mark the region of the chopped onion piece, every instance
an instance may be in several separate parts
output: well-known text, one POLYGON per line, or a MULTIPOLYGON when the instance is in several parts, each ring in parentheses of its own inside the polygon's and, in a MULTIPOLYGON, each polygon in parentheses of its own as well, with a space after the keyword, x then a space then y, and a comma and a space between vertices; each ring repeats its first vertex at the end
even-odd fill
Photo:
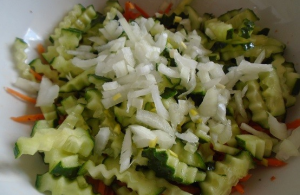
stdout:
POLYGON ((122 172, 129 168, 131 163, 130 164, 130 160, 132 153, 132 143, 131 138, 132 140, 131 131, 128 129, 127 129, 124 137, 121 150, 120 159, 119 164, 120 162, 120 172, 122 172))
POLYGON ((263 50, 259 55, 254 62, 255 63, 261 64, 265 58, 265 50, 263 50))
POLYGON ((223 130, 218 136, 218 142, 221 144, 225 144, 230 140, 232 136, 232 132, 231 121, 229 120, 227 120, 227 124, 226 124, 224 129, 223 130))
POLYGON ((180 69, 184 67, 187 67, 191 69, 196 69, 197 64, 198 64, 195 60, 187 58, 186 56, 181 56, 176 49, 174 53, 174 58, 179 68, 180 69))
POLYGON ((242 60, 238 67, 237 66, 237 70, 243 73, 244 74, 257 74, 263 72, 268 72, 273 70, 273 69, 272 65, 268 64, 263 64, 251 63, 245 60, 242 60))
MULTIPOLYGON (((286 161, 287 160, 292 156, 299 156, 300 154, 298 149, 293 142, 292 143, 289 139, 285 139, 280 143, 279 148, 277 154, 276 153, 276 158, 280 160, 286 161)), ((298 135, 298 139, 299 141, 299 137, 298 135)))
POLYGON ((218 102, 218 98, 219 92, 215 87, 211 87, 206 93, 202 102, 199 107, 199 111, 201 115, 211 117, 215 115, 217 111, 218 102))
POLYGON ((37 93, 40 87, 40 83, 39 83, 32 81, 19 77, 18 77, 15 83, 14 84, 14 85, 23 90, 29 93, 37 93))
POLYGON ((133 141, 137 147, 137 148, 141 148, 148 147, 150 142, 151 141, 156 139, 157 137, 151 130, 147 128, 140 125, 130 125, 128 128, 131 130, 134 135, 133 134, 133 138, 132 136, 133 141))
POLYGON ((113 40, 117 38, 122 34, 123 30, 121 26, 119 26, 119 22, 115 20, 109 20, 111 21, 107 22, 105 26, 104 27, 104 28, 99 29, 99 30, 107 40, 113 40))
POLYGON ((163 51, 165 49, 168 37, 168 34, 164 32, 158 35, 156 35, 158 38, 155 44, 156 47, 160 48, 160 51, 163 51))
POLYGON ((189 128, 188 130, 183 133, 177 133, 177 132, 175 133, 176 137, 180 138, 181 139, 190 143, 198 143, 199 139, 194 133, 193 134, 189 128))
POLYGON ((243 104, 242 96, 242 92, 240 90, 236 90, 234 95, 236 106, 237 104, 237 109, 243 118, 247 120, 248 117, 243 104))
POLYGON ((168 122, 159 115, 155 113, 149 111, 143 110, 138 110, 136 114, 136 117, 137 121, 149 126, 155 129, 162 130, 169 134, 169 135, 174 136, 174 131, 173 129, 168 122))
POLYGON ((164 149, 168 149, 172 147, 176 142, 175 141, 175 136, 170 136, 167 132, 160 130, 153 130, 152 132, 156 135, 158 139, 157 142, 160 148, 164 149))
POLYGON ((130 40, 135 42, 139 40, 138 39, 134 34, 132 30, 130 25, 128 23, 125 18, 120 18, 119 21, 128 37, 130 40))
POLYGON ((286 139, 288 135, 287 128, 285 123, 282 123, 278 122, 278 120, 273 116, 269 113, 268 119, 268 123, 270 127, 270 133, 275 137, 281 140, 286 139))
POLYGON ((96 154, 101 155, 102 152, 105 148, 108 142, 110 135, 111 132, 110 131, 108 127, 104 127, 100 128, 100 129, 98 133, 95 137, 95 145, 94 150, 96 154))
POLYGON ((243 98, 248 90, 248 85, 246 85, 242 90, 242 94, 241 94, 242 96, 243 98))
POLYGON ((86 70, 90 68, 92 66, 96 65, 98 63, 98 59, 96 58, 85 60, 83 60, 77 57, 75 57, 71 60, 72 64, 73 64, 78 67, 84 70, 86 70))
POLYGON ((120 85, 119 84, 117 81, 113 81, 111 82, 107 82, 102 85, 103 90, 105 91, 117 89, 120 85))
POLYGON ((257 130, 253 128, 247 124, 246 123, 242 123, 240 127, 242 129, 252 134, 261 138, 268 139, 272 138, 271 137, 265 133, 257 130))
POLYGON ((41 84, 40 82, 40 87, 37 98, 36 106, 40 107, 41 106, 48 106, 54 103, 54 100, 58 97, 59 91, 59 86, 57 85, 52 84, 52 83, 47 77, 43 76, 42 79, 41 84))
POLYGON ((166 66, 165 64, 160 63, 158 66, 158 71, 163 74, 169 77, 176 78, 180 78, 180 73, 176 71, 176 70, 166 66))
POLYGON ((117 78, 127 75, 128 73, 127 67, 124 60, 120 61, 112 65, 112 67, 115 72, 117 78))
POLYGON ((122 47, 122 52, 124 56, 124 58, 129 65, 133 67, 135 66, 135 60, 133 56, 133 54, 130 48, 131 47, 124 47, 123 49, 122 47))
POLYGON ((185 115, 183 111, 185 110, 180 109, 180 108, 179 104, 175 103, 171 103, 169 107, 169 111, 171 124, 175 129, 179 123, 180 124, 183 120, 184 118, 184 114, 185 115))
POLYGON ((166 120, 169 120, 170 118, 169 113, 164 106, 161 100, 161 96, 160 96, 158 87, 159 86, 155 85, 153 86, 152 86, 151 90, 152 98, 154 102, 156 108, 157 114, 166 120))

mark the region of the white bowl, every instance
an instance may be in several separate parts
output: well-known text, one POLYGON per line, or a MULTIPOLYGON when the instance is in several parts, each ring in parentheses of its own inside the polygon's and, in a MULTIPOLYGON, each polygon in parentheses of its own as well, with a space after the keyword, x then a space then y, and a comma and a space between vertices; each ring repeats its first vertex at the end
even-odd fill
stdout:
MULTIPOLYGON (((37 113, 38 111, 33 105, 27 104, 17 99, 6 93, 3 87, 13 87, 12 83, 17 79, 17 74, 12 59, 11 46, 16 36, 22 38, 29 43, 31 50, 29 54, 29 61, 36 55, 34 51, 35 46, 39 43, 43 43, 68 10, 70 10, 74 4, 81 3, 86 6, 90 4, 94 4, 96 9, 101 8, 105 1, 81 0, 72 0, 74 1, 60 0, 45 1, 39 0, 31 0, 25 1, 12 0, 1 2, 0 11, 1 15, 0 20, 1 29, 0 40, 0 60, 1 64, 0 79, 0 84, 2 88, 0 91, 0 122, 1 126, 0 133, 0 184, 1 194, 5 195, 26 194, 34 195, 41 194, 33 188, 36 174, 42 173, 46 170, 39 155, 31 156, 23 156, 15 161, 13 153, 13 146, 18 137, 23 136, 28 136, 30 132, 32 124, 22 124, 14 122, 9 117, 16 116, 32 113, 37 113)), ((198 13, 202 14, 206 12, 218 15, 232 9, 243 8, 249 8, 254 10, 261 19, 259 25, 271 28, 270 35, 279 39, 287 45, 285 56, 289 61, 293 61, 298 67, 300 60, 300 39, 298 35, 300 31, 300 25, 299 21, 300 15, 300 1, 292 0, 228 0, 224 1, 216 0, 194 0, 193 4, 198 13)), ((255 194, 292 195, 296 195, 300 193, 300 158, 291 158, 288 162, 287 166, 280 168, 262 168, 252 171, 253 175, 251 179, 245 183, 245 195, 255 194), (269 180, 273 176, 277 178, 273 181, 269 180)), ((144 1, 132 0, 150 13, 154 13, 158 8, 162 1, 158 0, 144 1)), ((297 104, 289 110, 288 120, 292 120, 300 117, 300 98, 297 104)), ((120 2, 124 6, 124 0, 120 2)), ((174 0, 175 4, 179 2, 174 0)))

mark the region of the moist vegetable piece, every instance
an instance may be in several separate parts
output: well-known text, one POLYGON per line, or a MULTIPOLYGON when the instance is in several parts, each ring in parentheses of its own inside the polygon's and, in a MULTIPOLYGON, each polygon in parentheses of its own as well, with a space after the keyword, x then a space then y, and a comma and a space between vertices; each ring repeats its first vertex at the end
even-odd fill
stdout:
POLYGON ((188 195, 193 194, 181 186, 188 185, 196 194, 211 195, 223 195, 230 194, 233 186, 241 186, 238 182, 257 166, 255 162, 269 162, 266 158, 276 155, 281 166, 291 156, 297 155, 299 145, 296 141, 299 127, 289 137, 284 122, 287 108, 294 105, 299 91, 299 76, 293 64, 284 58, 285 45, 267 35, 268 29, 255 26, 259 18, 251 9, 231 10, 216 18, 212 13, 200 15, 190 4, 191 0, 184 0, 169 13, 170 4, 166 6, 166 11, 149 18, 147 13, 135 4, 127 2, 124 9, 116 0, 108 0, 103 15, 92 6, 75 5, 50 36, 51 43, 42 54, 44 59, 33 59, 29 64, 25 64, 27 44, 20 38, 15 39, 14 54, 20 75, 29 84, 38 85, 37 102, 45 119, 36 121, 29 138, 19 138, 15 144, 14 153, 16 158, 26 154, 42 153, 44 160, 49 166, 48 172, 38 175, 36 181, 36 188, 41 192, 49 191, 54 195, 83 194, 98 194, 105 191, 105 185, 112 187, 117 194, 163 195, 188 195))

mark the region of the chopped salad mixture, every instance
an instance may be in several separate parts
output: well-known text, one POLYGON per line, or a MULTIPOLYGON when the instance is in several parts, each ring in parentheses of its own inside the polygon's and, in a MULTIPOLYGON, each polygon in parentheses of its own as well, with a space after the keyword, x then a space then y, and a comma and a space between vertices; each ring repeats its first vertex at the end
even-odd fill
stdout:
POLYGON ((36 177, 36 188, 41 192, 51 191, 53 195, 90 195, 94 194, 141 195, 187 195, 191 194, 214 195, 226 195, 236 191, 244 193, 242 183, 250 178, 249 170, 261 165, 268 166, 284 166, 288 158, 299 155, 300 137, 299 119, 289 124, 284 124, 287 108, 295 104, 300 88, 300 76, 296 71, 293 63, 287 61, 283 55, 286 46, 281 42, 268 36, 269 29, 259 27, 254 23, 260 19, 251 9, 238 9, 229 11, 219 16, 207 13, 200 15, 190 6, 191 0, 183 0, 174 9, 172 3, 163 3, 160 10, 152 18, 138 5, 126 1, 124 9, 116 0, 108 0, 101 14, 92 6, 75 5, 54 30, 49 39, 51 44, 45 48, 39 44, 38 49, 41 56, 26 64, 26 55, 25 50, 28 46, 22 39, 16 38, 14 45, 14 56, 20 76, 14 85, 27 92, 26 96, 6 87, 8 92, 41 108, 42 113, 11 118, 17 122, 36 121, 30 136, 19 138, 15 145, 14 152, 16 159, 22 155, 40 153, 49 167, 49 171, 36 177))

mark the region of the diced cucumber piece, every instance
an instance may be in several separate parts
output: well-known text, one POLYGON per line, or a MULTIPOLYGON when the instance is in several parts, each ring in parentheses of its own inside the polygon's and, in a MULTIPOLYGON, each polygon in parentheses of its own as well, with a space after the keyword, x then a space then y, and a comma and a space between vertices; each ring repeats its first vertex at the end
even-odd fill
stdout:
POLYGON ((27 60, 27 55, 25 51, 28 47, 27 43, 22 39, 20 38, 16 38, 13 44, 13 54, 14 60, 16 64, 16 67, 22 77, 29 80, 34 81, 35 81, 35 79, 33 75, 31 74, 30 70, 30 66, 27 65, 25 61, 27 60))
POLYGON ((32 155, 39 151, 43 152, 52 150, 52 148, 57 148, 61 147, 62 150, 75 154, 77 153, 85 157, 89 155, 93 149, 94 143, 89 134, 88 131, 78 128, 74 130, 72 129, 65 128, 61 130, 57 130, 52 128, 36 132, 33 137, 30 138, 22 137, 17 140, 14 150, 16 159, 17 157, 18 159, 21 155, 26 154, 32 155))
POLYGON ((236 185, 239 180, 248 174, 248 170, 254 168, 254 164, 250 154, 244 151, 236 156, 226 155, 224 160, 216 162, 215 170, 211 171, 207 171, 207 176, 204 182, 200 182, 201 192, 204 195, 213 195, 217 194, 222 195, 230 194, 232 186, 236 185))
POLYGON ((94 74, 95 70, 95 67, 92 67, 87 70, 86 70, 68 82, 67 83, 60 87, 60 92, 67 92, 78 91, 84 88, 85 87, 89 86, 91 84, 88 78, 88 75, 93 74, 94 74))
POLYGON ((158 177, 167 178, 165 179, 185 184, 189 184, 199 181, 197 182, 202 181, 204 180, 206 175, 205 172, 199 171, 197 168, 189 166, 187 164, 180 161, 179 160, 177 156, 168 150, 162 149, 148 148, 143 150, 142 155, 142 156, 147 158, 149 159, 148 163, 148 167, 154 171, 158 177))
POLYGON ((282 91, 280 86, 280 82, 277 74, 275 70, 268 72, 260 73, 259 77, 260 79, 260 86, 262 90, 262 93, 261 93, 263 97, 269 112, 274 116, 279 116, 284 115, 286 111, 284 101, 282 94, 282 91))
POLYGON ((251 111, 252 115, 251 119, 261 125, 262 127, 267 128, 269 127, 268 120, 267 106, 266 105, 261 94, 260 89, 259 83, 255 80, 247 81, 248 89, 246 93, 246 96, 249 101, 249 108, 251 111))
POLYGON ((264 140, 254 135, 246 134, 242 134, 244 135, 237 135, 236 138, 238 145, 242 147, 246 150, 250 152, 254 157, 260 160, 262 159, 265 153, 265 147, 266 145, 264 140))
POLYGON ((191 25, 192 29, 190 30, 199 29, 200 27, 200 23, 199 16, 195 10, 190 6, 186 6, 185 9, 188 13, 190 22, 191 22, 191 25))
POLYGON ((120 12, 122 13, 124 11, 122 7, 119 3, 118 0, 108 0, 107 2, 106 0, 106 5, 104 9, 103 13, 106 14, 112 9, 110 8, 114 8, 116 9, 120 12))
POLYGON ((205 22, 205 34, 213 40, 221 41, 225 41, 232 38, 233 36, 233 28, 231 24, 227 24, 214 18, 205 22))
POLYGON ((235 155, 239 153, 240 151, 239 149, 229 146, 217 143, 214 143, 213 145, 213 149, 216 151, 223 153, 229 154, 231 155, 235 155))
POLYGON ((46 129, 50 128, 50 127, 47 121, 45 120, 40 120, 36 121, 32 129, 30 136, 32 137, 36 134, 35 133, 39 131, 39 130, 46 129))
POLYGON ((206 166, 204 161, 200 153, 197 152, 197 151, 193 153, 190 152, 185 150, 184 148, 184 144, 181 140, 177 139, 175 144, 172 146, 171 150, 178 155, 178 159, 183 162, 190 166, 197 167, 201 169, 206 170, 206 166))
POLYGON ((94 195, 91 184, 90 186, 89 184, 87 188, 81 188, 78 183, 76 179, 74 180, 68 179, 62 176, 58 177, 53 176, 53 175, 48 172, 47 173, 40 175, 37 176, 35 184, 36 188, 41 192, 45 192, 50 191, 52 192, 52 195, 62 195, 66 194, 81 195, 94 195))
POLYGON ((258 17, 252 10, 248 9, 246 9, 237 14, 233 17, 230 19, 226 21, 226 23, 231 24, 234 29, 236 29, 241 26, 241 25, 245 19, 249 19, 247 20, 252 21, 254 22, 260 19, 258 17))
POLYGON ((45 156, 44 157, 44 161, 45 163, 49 163, 49 172, 54 175, 58 176, 62 175, 68 178, 72 178, 76 177, 81 164, 80 165, 78 155, 74 155, 74 154, 63 151, 59 149, 52 149, 52 150, 44 152, 45 156))
POLYGON ((236 15, 242 10, 240 9, 235 9, 233 10, 227 11, 227 12, 223 14, 218 17, 219 20, 225 22, 232 18, 236 15))

